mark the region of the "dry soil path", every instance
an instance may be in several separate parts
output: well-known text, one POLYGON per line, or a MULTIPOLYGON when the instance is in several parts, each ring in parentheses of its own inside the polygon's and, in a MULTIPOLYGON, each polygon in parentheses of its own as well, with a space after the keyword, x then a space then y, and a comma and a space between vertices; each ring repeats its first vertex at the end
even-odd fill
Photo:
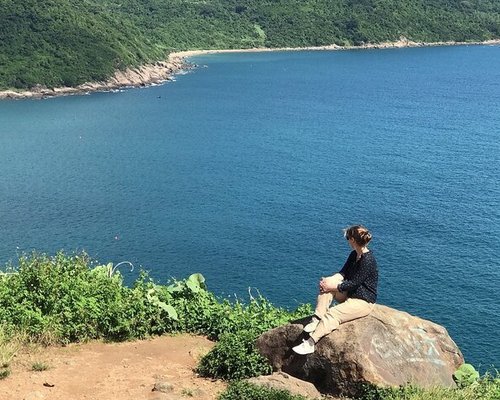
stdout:
POLYGON ((205 354, 214 344, 202 337, 181 335, 179 336, 164 336, 142 341, 109 344, 97 342, 57 347, 39 348, 21 352, 12 360, 10 376, 0 382, 0 400, 178 400, 182 399, 215 400, 217 396, 225 387, 224 383, 201 378, 193 370, 201 355, 205 354), (37 372, 32 370, 33 363, 42 363, 48 366, 48 370, 37 372), (156 385, 161 387, 162 391, 152 390, 156 385))

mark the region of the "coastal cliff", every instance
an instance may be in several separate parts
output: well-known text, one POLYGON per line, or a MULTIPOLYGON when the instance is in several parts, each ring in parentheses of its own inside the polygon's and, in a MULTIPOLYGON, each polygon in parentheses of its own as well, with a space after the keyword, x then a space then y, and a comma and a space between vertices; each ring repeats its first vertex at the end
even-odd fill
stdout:
POLYGON ((163 70, 148 79, 144 78, 145 69, 153 69, 173 52, 200 49, 270 49, 324 47, 384 47, 388 43, 397 43, 401 37, 409 38, 407 43, 461 43, 482 42, 500 38, 500 4, 497 0, 449 2, 434 0, 381 0, 318 1, 306 0, 281 0, 270 2, 263 0, 241 0, 235 3, 220 0, 171 2, 98 1, 90 0, 84 3, 73 0, 50 1, 42 3, 34 0, 13 0, 3 4, 0 10, 0 90, 10 91, 9 97, 16 97, 17 91, 32 91, 39 97, 90 90, 115 90, 118 86, 116 80, 124 79, 123 85, 140 85, 145 82, 166 79, 163 70))
POLYGON ((114 74, 110 79, 104 81, 90 82, 84 83, 71 88, 67 86, 51 88, 42 85, 38 85, 28 90, 9 90, 0 92, 0 99, 44 98, 57 96, 81 94, 87 94, 91 92, 119 90, 130 87, 140 87, 164 82, 172 79, 174 75, 182 71, 192 68, 192 64, 187 63, 183 57, 174 53, 165 61, 161 61, 151 64, 147 64, 137 68, 133 68, 122 71, 118 70, 114 74))
POLYGON ((198 55, 226 53, 279 51, 330 51, 376 49, 387 49, 417 47, 474 45, 500 45, 500 39, 494 39, 481 42, 417 42, 401 37, 398 41, 366 44, 357 46, 345 46, 333 45, 313 47, 295 48, 290 47, 282 48, 263 48, 241 49, 211 50, 195 50, 171 53, 167 60, 141 66, 137 68, 131 68, 123 71, 117 70, 111 78, 105 81, 89 82, 73 87, 61 87, 49 88, 40 84, 28 90, 10 90, 0 91, 0 99, 17 99, 30 98, 39 99, 57 96, 87 94, 94 92, 112 91, 134 87, 142 87, 165 82, 173 79, 174 75, 196 67, 187 59, 198 55))

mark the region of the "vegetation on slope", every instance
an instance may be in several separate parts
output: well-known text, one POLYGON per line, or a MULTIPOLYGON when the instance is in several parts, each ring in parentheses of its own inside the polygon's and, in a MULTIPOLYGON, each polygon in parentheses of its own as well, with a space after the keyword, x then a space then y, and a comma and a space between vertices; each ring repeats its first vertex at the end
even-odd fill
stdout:
MULTIPOLYGON (((251 298, 249 302, 221 300, 207 290, 204 278, 199 274, 193 274, 188 279, 163 285, 155 283, 143 272, 131 287, 125 286, 120 272, 111 264, 94 266, 85 254, 69 255, 59 253, 52 257, 40 253, 21 257, 17 268, 7 268, 9 274, 0 273, 0 380, 10 375, 10 363, 22 342, 61 343, 94 339, 119 340, 141 338, 157 334, 183 332, 203 334, 216 341, 216 346, 201 359, 198 369, 200 375, 229 380, 233 382, 219 400, 301 400, 301 396, 294 396, 282 391, 257 387, 238 380, 253 376, 271 373, 271 368, 255 349, 255 339, 264 331, 312 313, 311 305, 305 305, 292 312, 275 307, 263 298, 251 298)), ((362 400, 477 400, 495 400, 500 398, 500 377, 486 376, 480 379, 472 367, 467 365, 457 372, 459 389, 444 389, 426 390, 410 387, 391 389, 368 388, 362 400)))
POLYGON ((292 312, 274 307, 263 298, 251 299, 248 305, 237 301, 220 300, 207 289, 202 275, 194 274, 184 281, 175 281, 167 285, 156 284, 143 271, 131 287, 124 285, 122 275, 112 264, 92 266, 87 254, 67 255, 61 252, 52 257, 36 253, 21 257, 13 273, 0 273, 0 324, 4 332, 22 332, 35 340, 50 343, 61 343, 93 339, 122 340, 141 338, 156 334, 181 332, 198 333, 217 341, 222 334, 233 333, 242 330, 257 334, 311 311, 308 307, 292 312))
POLYGON ((271 47, 301 47, 333 44, 350 45, 398 40, 402 36, 415 41, 479 41, 500 37, 500 3, 495 0, 277 0, 270 1, 262 0, 120 0, 49 0, 42 2, 31 0, 0 0, 0 89, 15 88, 28 88, 40 84, 52 87, 67 85, 72 86, 88 81, 102 80, 112 75, 113 71, 165 58, 172 50, 271 47))
POLYGON ((227 379, 243 378, 270 372, 270 366, 255 350, 254 341, 263 332, 286 322, 312 313, 310 306, 303 306, 293 312, 272 306, 264 297, 253 298, 246 304, 239 301, 220 300, 206 289, 204 278, 199 274, 193 274, 187 280, 173 282, 167 285, 155 284, 143 271, 131 287, 124 285, 120 272, 111 264, 92 267, 89 258, 84 254, 70 256, 60 253, 53 257, 41 254, 35 254, 21 257, 14 273, 0 274, 0 357, 2 346, 2 337, 23 337, 42 343, 63 343, 96 339, 103 339, 112 341, 142 338, 152 335, 183 332, 201 334, 220 343, 201 361, 200 370, 201 375, 227 379))

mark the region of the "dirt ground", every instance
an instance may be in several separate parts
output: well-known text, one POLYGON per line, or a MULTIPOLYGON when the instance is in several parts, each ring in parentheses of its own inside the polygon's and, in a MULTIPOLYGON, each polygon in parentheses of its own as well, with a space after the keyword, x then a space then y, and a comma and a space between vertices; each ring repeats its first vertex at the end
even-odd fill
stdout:
POLYGON ((19 352, 11 363, 11 375, 0 381, 0 400, 178 400, 182 399, 215 400, 217 396, 226 387, 223 382, 210 380, 198 377, 194 370, 200 357, 208 352, 214 344, 202 337, 183 335, 177 336, 164 336, 142 341, 119 343, 102 343, 74 344, 63 347, 36 348, 19 352), (35 363, 49 368, 42 371, 32 371, 35 363), (156 385, 159 390, 152 390, 156 385))

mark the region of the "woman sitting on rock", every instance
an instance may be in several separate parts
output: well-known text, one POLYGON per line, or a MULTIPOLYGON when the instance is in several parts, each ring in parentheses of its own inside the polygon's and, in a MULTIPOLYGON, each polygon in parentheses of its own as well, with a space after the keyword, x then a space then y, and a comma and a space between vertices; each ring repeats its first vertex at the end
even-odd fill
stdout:
POLYGON ((319 284, 319 294, 314 315, 311 322, 304 327, 304 331, 310 333, 310 338, 292 349, 297 353, 303 355, 313 353, 315 349, 315 344, 323 337, 335 330, 340 324, 369 315, 372 310, 377 297, 378 273, 377 265, 374 255, 367 247, 372 237, 368 229, 360 225, 353 225, 344 230, 345 237, 353 250, 350 254, 342 269, 336 274, 330 277, 322 278, 319 284), (334 306, 329 307, 334 299, 339 303, 334 306))

